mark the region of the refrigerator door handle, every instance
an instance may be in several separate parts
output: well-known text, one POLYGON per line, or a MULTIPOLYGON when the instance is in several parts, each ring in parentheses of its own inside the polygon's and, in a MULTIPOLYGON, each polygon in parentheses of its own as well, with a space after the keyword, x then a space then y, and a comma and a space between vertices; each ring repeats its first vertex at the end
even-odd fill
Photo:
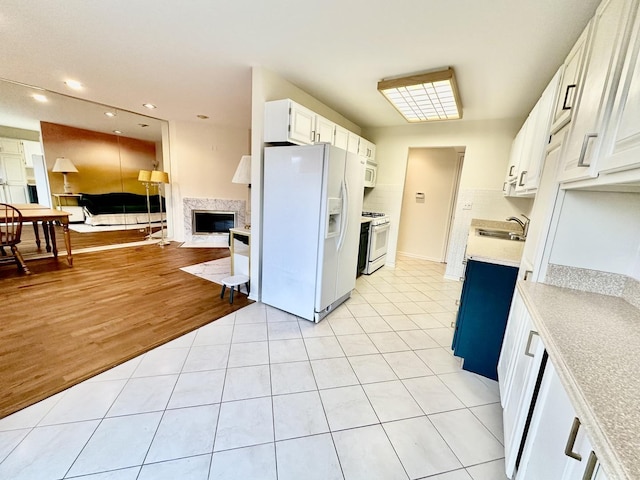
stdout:
POLYGON ((338 251, 341 250, 345 240, 346 234, 346 229, 348 221, 349 193, 348 183, 344 179, 342 187, 342 201, 343 199, 342 207, 342 211, 341 216, 343 220, 342 222, 340 236, 337 247, 338 251))

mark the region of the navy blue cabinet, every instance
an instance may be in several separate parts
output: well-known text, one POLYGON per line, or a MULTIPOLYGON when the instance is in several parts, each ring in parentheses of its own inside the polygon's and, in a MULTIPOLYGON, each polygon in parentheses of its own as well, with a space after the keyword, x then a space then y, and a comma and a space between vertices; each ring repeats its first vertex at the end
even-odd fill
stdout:
POLYGON ((518 268, 471 260, 467 264, 452 346, 455 355, 464 359, 463 369, 497 380, 497 366, 518 272, 518 268))

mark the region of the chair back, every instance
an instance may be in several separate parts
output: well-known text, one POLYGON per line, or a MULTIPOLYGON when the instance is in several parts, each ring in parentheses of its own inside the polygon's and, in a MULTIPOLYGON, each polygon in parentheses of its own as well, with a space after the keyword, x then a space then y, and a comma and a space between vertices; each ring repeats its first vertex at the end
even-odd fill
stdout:
POLYGON ((0 246, 10 246, 17 245, 20 241, 22 226, 22 215, 18 209, 8 204, 0 203, 0 246))

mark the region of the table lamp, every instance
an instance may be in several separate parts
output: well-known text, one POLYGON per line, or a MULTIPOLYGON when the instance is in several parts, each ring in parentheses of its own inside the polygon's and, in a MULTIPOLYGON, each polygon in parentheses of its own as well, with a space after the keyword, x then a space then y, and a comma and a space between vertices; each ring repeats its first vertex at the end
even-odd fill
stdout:
POLYGON ((63 173, 64 189, 64 193, 68 194, 72 192, 67 178, 67 173, 75 173, 79 172, 71 160, 65 157, 57 157, 52 172, 63 173))
POLYGON ((151 223, 150 200, 149 193, 151 182, 151 176, 152 172, 148 170, 139 170, 138 182, 139 181, 144 184, 146 191, 146 198, 148 218, 148 233, 146 238, 150 240, 152 232, 151 223))
POLYGON ((248 197, 245 210, 245 228, 250 229, 250 214, 251 184, 251 155, 243 155, 232 179, 232 183, 243 184, 248 185, 248 197))

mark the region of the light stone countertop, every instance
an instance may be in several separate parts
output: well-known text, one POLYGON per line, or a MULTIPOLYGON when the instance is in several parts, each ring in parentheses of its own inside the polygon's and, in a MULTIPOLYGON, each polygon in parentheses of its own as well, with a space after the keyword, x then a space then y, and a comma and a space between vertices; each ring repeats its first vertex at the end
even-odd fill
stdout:
POLYGON ((604 295, 541 284, 520 281, 517 286, 531 315, 549 355, 580 419, 588 434, 598 458, 603 464, 609 480, 640 480, 640 310, 618 297, 604 295))
POLYGON ((515 267, 519 267, 525 242, 509 240, 492 237, 488 237, 477 235, 476 230, 479 228, 486 228, 507 231, 520 231, 520 226, 512 222, 497 221, 491 220, 473 219, 470 227, 466 250, 466 258, 484 262, 497 264, 515 267))
POLYGON ((361 216, 361 224, 364 223, 371 222, 373 218, 369 217, 367 217, 361 216))

